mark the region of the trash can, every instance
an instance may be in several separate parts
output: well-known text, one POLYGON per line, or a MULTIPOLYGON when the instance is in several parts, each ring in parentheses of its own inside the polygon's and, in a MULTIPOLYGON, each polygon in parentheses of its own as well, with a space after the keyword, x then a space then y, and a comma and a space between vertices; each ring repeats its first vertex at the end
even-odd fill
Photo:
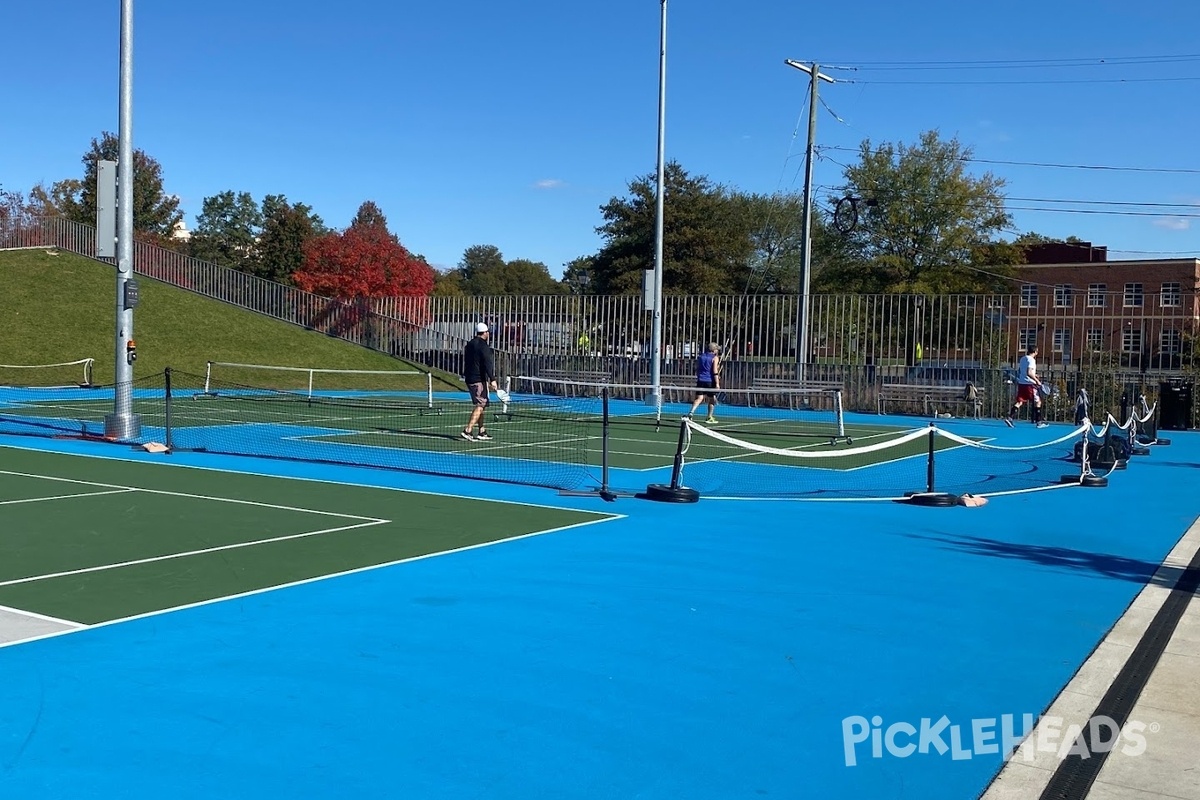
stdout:
POLYGON ((1158 428, 1166 430, 1185 430, 1190 429, 1193 411, 1193 402, 1194 380, 1181 378, 1160 382, 1159 405, 1159 419, 1158 428))

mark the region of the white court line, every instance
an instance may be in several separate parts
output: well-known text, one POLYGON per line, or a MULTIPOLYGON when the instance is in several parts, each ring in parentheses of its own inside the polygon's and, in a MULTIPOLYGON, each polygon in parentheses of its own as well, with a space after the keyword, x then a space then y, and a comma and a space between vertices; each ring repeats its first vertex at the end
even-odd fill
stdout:
POLYGON ((82 623, 41 614, 21 609, 0 605, 0 612, 10 613, 16 615, 63 625, 75 629, 81 629, 89 626, 82 623))
POLYGON ((363 520, 376 523, 390 521, 367 516, 340 513, 327 511, 238 499, 126 486, 37 474, 5 470, 0 469, 0 474, 28 477, 60 482, 109 488, 125 491, 134 491, 160 495, 196 499, 293 511, 349 519, 363 520))
MULTIPOLYGON (((550 509, 579 511, 583 513, 602 514, 607 518, 620 519, 628 515, 579 509, 571 505, 556 505, 519 500, 509 500, 425 489, 392 486, 381 484, 282 474, 248 467, 259 460, 255 457, 233 456, 222 454, 200 454, 224 458, 243 459, 248 468, 239 469, 197 464, 173 463, 109 455, 102 453, 84 453, 42 448, 3 441, 0 445, 0 450, 6 449, 80 459, 89 459, 190 470, 194 470, 232 475, 249 475, 279 481, 301 481, 342 487, 347 486, 372 490, 459 499, 476 502, 550 509)), ((346 470, 364 469, 353 465, 343 465, 346 470)))
POLYGON ((390 522, 390 520, 374 520, 357 524, 295 534, 291 534, 246 542, 240 542, 208 548, 174 553, 158 556, 90 567, 44 574, 0 582, 0 587, 4 587, 68 576, 84 574, 174 559, 225 551, 343 531, 373 526, 390 522))
POLYGON ((0 649, 14 645, 72 634, 95 628, 101 628, 233 600, 245 598, 289 588, 424 560, 489 547, 506 543, 625 518, 625 515, 611 515, 604 518, 577 523, 447 550, 399 559, 379 564, 366 566, 229 595, 106 621, 77 629, 49 633, 13 642, 0 642, 0 649))
POLYGON ((56 500, 77 498, 82 497, 92 497, 133 492, 138 490, 129 488, 107 491, 60 495, 43 497, 9 500, 0 501, 0 505, 7 505, 29 503, 33 503, 56 500))

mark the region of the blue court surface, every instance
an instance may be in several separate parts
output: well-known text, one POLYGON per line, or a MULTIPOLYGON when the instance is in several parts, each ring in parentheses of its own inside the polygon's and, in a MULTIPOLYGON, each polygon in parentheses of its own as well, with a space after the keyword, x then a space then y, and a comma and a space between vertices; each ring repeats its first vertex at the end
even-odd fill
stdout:
MULTIPOLYGON (((1171 432, 1172 443, 1135 459, 1104 488, 1074 487, 993 498, 982 508, 922 508, 887 502, 703 500, 691 506, 556 495, 553 491, 386 471, 178 453, 162 468, 243 471, 593 510, 621 515, 613 520, 373 569, 0 647, 0 797, 7 798, 615 798, 969 798, 979 796, 1003 763, 972 726, 1002 734, 1003 719, 1041 714, 1095 647, 1199 513, 1200 433, 1171 432), (923 746, 902 757, 872 746, 871 731, 899 722, 934 729, 923 746)), ((164 458, 102 444, 4 438, 0 444, 163 463, 164 458)), ((1068 430, 955 421, 960 431, 1020 442, 1068 430)))

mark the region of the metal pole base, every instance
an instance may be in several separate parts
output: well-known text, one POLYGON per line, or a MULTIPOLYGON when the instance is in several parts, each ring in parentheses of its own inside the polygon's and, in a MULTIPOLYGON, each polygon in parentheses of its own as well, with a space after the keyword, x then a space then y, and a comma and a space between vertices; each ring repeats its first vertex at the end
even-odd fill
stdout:
POLYGON ((959 502, 959 496, 947 493, 931 492, 915 492, 907 494, 903 502, 914 505, 930 507, 944 507, 957 506, 959 502))
POLYGON ((134 440, 140 437, 141 419, 139 414, 107 414, 104 419, 105 429, 104 435, 106 439, 122 441, 134 440))
POLYGON ((699 501, 700 497, 699 492, 694 489, 661 484, 649 484, 643 496, 646 499, 660 502, 677 503, 694 503, 699 501))

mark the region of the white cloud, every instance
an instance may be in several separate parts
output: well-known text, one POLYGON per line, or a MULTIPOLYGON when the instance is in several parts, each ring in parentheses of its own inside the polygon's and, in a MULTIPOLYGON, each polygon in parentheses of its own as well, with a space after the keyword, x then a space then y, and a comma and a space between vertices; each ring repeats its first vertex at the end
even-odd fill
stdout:
POLYGON ((1191 225, 1190 220, 1186 218, 1168 217, 1155 219, 1153 223, 1156 227, 1168 230, 1179 231, 1189 230, 1191 225))
POLYGON ((534 185, 536 189, 551 190, 565 187, 565 182, 557 179, 543 179, 537 181, 534 185))

